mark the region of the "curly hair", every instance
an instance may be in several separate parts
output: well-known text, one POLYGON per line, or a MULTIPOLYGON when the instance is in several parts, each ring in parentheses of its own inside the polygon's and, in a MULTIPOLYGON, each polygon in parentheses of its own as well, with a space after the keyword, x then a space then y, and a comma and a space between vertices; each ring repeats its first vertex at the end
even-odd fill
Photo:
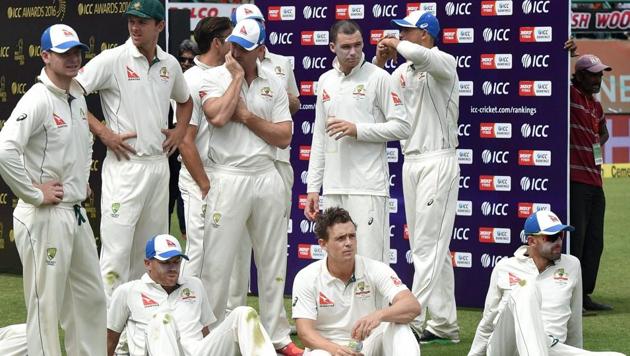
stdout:
POLYGON ((356 228, 356 224, 352 219, 348 211, 342 208, 338 207, 330 207, 322 213, 317 216, 315 223, 314 231, 318 239, 328 240, 328 228, 340 223, 344 223, 351 222, 356 228))

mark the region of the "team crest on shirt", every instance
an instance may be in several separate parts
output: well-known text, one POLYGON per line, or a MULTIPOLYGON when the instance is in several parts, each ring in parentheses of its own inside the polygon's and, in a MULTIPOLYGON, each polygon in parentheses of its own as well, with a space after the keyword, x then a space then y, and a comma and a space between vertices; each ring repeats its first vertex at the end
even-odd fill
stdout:
POLYGON ((53 119, 55 123, 58 128, 66 127, 67 125, 63 119, 59 116, 57 114, 53 113, 53 119))
POLYGON ((330 101, 330 97, 326 90, 324 88, 322 91, 322 102, 325 102, 330 101))
POLYGON ((322 307, 334 307, 335 303, 320 291, 319 294, 319 306, 322 307))
POLYGON ((567 283, 569 276, 565 271, 565 269, 563 268, 559 268, 559 269, 555 271, 553 278, 555 282, 562 284, 563 284, 567 283))
POLYGON ((138 74, 130 68, 127 66, 125 66, 128 80, 140 80, 140 78, 138 74))
POLYGON ((370 297, 371 293, 370 285, 365 283, 364 281, 361 281, 357 283, 355 287, 354 292, 355 297, 362 299, 365 299, 370 297))
POLYGON ((275 74, 279 76, 284 77, 286 75, 283 71, 282 67, 280 66, 276 66, 274 69, 275 74))
MULTIPOLYGON (((212 224, 214 227, 218 227, 220 225, 220 221, 222 217, 222 214, 219 212, 214 212, 211 217, 212 221, 212 224)), ((205 212, 204 213, 205 215, 205 212)))
POLYGON ((270 87, 263 87, 260 92, 260 95, 265 97, 272 98, 273 98, 273 93, 270 87))
POLYGON ((143 305, 146 308, 159 306, 159 305, 156 301, 149 297, 144 293, 141 293, 141 297, 143 305))
POLYGON ((57 248, 51 247, 49 248, 47 248, 46 255, 46 262, 49 266, 53 266, 57 263, 56 262, 55 258, 57 253, 57 248))
POLYGON ((160 78, 164 81, 168 81, 170 78, 169 72, 165 66, 162 66, 160 70, 160 78))
POLYGON ((187 301, 191 301, 196 299, 196 297, 193 291, 192 291, 188 288, 184 288, 181 292, 180 296, 182 300, 187 301))
POLYGON ((120 208, 120 203, 112 203, 111 210, 111 217, 116 218, 120 217, 118 213, 120 208))
POLYGON ((362 99, 365 97, 366 93, 365 85, 364 84, 360 84, 356 86, 353 91, 352 94, 355 99, 362 99))
POLYGON ((395 286, 401 286, 402 284, 401 280, 397 277, 397 276, 394 275, 390 276, 390 277, 392 281, 395 286))
POLYGON ((402 101, 398 95, 398 94, 392 91, 391 94, 392 99, 394 106, 399 106, 403 104, 402 101))

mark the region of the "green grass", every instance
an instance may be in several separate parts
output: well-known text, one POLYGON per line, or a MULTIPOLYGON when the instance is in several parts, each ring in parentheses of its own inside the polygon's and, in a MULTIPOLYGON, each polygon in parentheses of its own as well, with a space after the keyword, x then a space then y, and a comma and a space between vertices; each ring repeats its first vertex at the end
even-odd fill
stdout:
MULTIPOLYGON (((627 336, 630 325, 630 278, 629 267, 630 246, 628 233, 630 229, 630 179, 626 178, 605 179, 605 189, 607 198, 605 250, 602 258, 597 285, 593 298, 597 301, 614 305, 615 311, 600 313, 596 316, 583 318, 584 348, 593 351, 611 350, 630 354, 630 340, 627 336)), ((0 274, 0 326, 24 322, 26 314, 22 292, 22 280, 19 276, 0 274)), ((422 354, 426 356, 436 355, 443 356, 459 356, 467 354, 478 322, 481 316, 481 309, 458 308, 458 315, 461 332, 461 344, 441 346, 437 345, 422 346, 422 354)), ((171 233, 176 236, 180 236, 176 218, 172 219, 171 233)), ((258 309, 257 297, 249 297, 248 304, 258 309)), ((285 303, 286 309, 290 314, 290 299, 286 298, 285 303)))

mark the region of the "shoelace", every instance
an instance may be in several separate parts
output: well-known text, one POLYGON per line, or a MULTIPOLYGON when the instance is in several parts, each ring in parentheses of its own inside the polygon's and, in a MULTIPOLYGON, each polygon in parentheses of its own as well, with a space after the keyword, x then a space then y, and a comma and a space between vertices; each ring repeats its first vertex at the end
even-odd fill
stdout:
POLYGON ((78 221, 78 225, 81 226, 82 223, 86 222, 86 220, 84 216, 82 215, 81 210, 81 206, 78 204, 74 204, 76 205, 73 205, 75 216, 76 217, 78 221))

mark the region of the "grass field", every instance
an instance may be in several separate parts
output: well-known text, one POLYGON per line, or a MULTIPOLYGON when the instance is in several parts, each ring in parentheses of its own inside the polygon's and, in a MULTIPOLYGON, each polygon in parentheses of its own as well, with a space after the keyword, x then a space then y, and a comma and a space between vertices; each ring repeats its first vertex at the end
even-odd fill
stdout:
MULTIPOLYGON (((628 335, 630 328, 630 274, 629 270, 630 244, 626 239, 630 238, 630 178, 605 179, 605 188, 607 199, 605 250, 603 255, 594 300, 614 305, 615 311, 600 313, 596 316, 583 318, 584 348, 592 351, 611 350, 630 354, 630 339, 628 335)), ((22 293, 22 277, 11 275, 0 275, 0 326, 24 322, 26 313, 22 293)), ((471 344, 477 324, 481 316, 481 309, 458 308, 458 315, 461 331, 461 343, 456 345, 442 346, 427 346, 422 348, 423 355, 456 356, 466 355, 471 344)), ((174 224, 171 229, 174 235, 178 236, 177 219, 173 219, 174 224)), ((258 308, 257 298, 249 297, 249 304, 253 307, 258 308)), ((290 300, 286 299, 285 304, 290 313, 290 300)))

